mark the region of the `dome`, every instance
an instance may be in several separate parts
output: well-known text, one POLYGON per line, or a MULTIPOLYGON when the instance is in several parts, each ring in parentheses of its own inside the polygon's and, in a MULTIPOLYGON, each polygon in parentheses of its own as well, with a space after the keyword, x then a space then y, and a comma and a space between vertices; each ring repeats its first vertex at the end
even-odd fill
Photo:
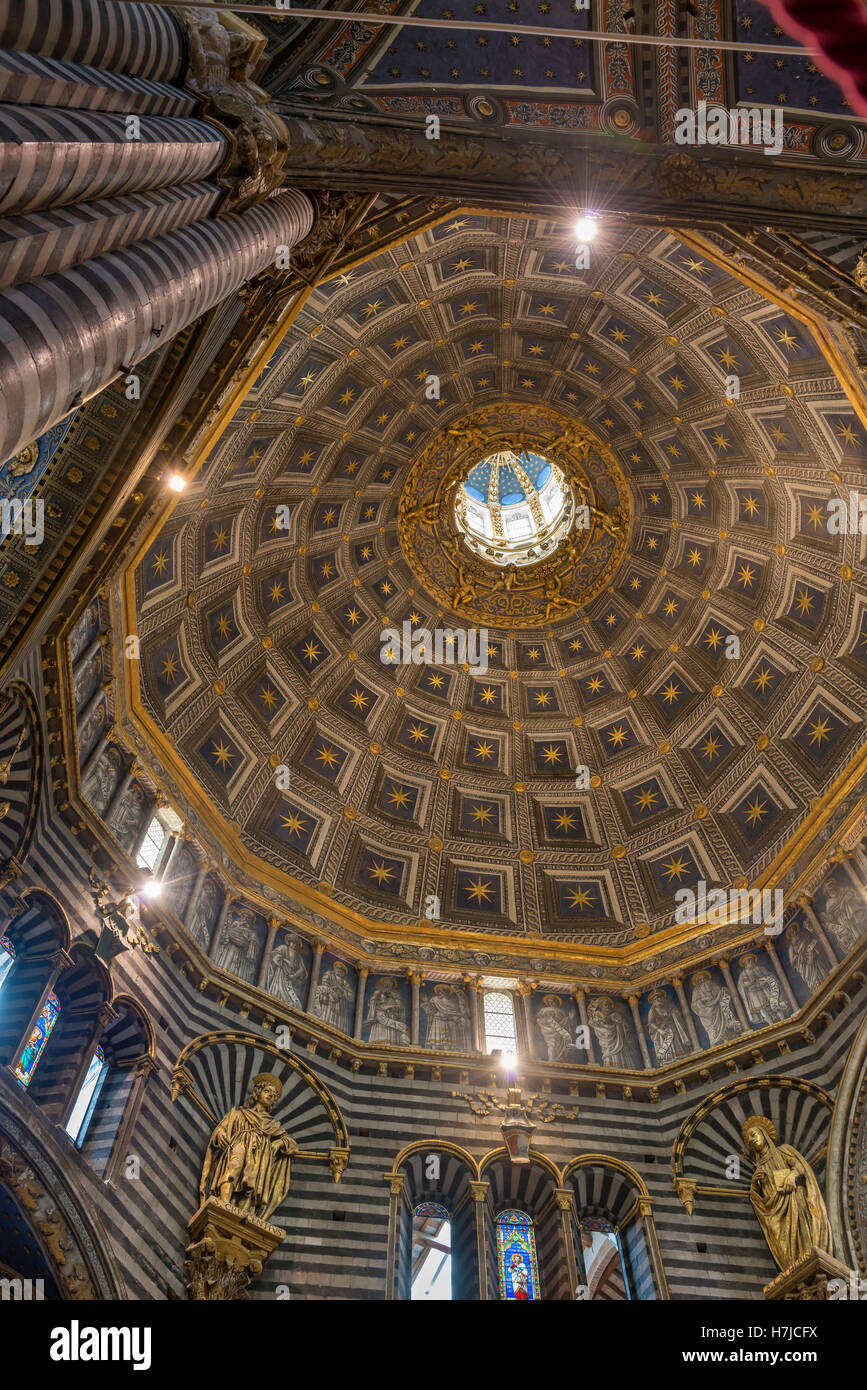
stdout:
POLYGON ((491 454, 473 465, 459 490, 456 503, 456 517, 459 528, 469 546, 485 558, 499 565, 520 565, 532 563, 552 553, 571 525, 574 514, 572 495, 559 469, 542 455, 526 450, 518 452, 508 449, 491 454))

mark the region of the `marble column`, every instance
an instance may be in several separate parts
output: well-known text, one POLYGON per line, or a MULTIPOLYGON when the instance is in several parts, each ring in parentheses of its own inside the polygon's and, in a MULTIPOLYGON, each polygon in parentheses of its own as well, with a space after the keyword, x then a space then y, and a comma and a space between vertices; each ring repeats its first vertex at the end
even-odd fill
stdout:
POLYGON ((26 4, 21 0, 0 0, 0 47, 28 52, 44 58, 65 60, 153 81, 170 82, 180 78, 186 66, 186 44, 183 24, 175 13, 160 5, 116 3, 112 0, 40 0, 39 4, 26 4))
POLYGON ((638 996, 628 993, 625 997, 629 1005, 631 1012, 638 1043, 645 1068, 650 1070, 652 1065, 638 1006, 638 996))
POLYGON ((765 938, 764 944, 771 961, 779 982, 786 996, 793 1014, 797 1013, 799 1006, 791 984, 784 970, 778 954, 775 941, 771 938, 765 938))
POLYGON ((313 942, 314 952, 309 979, 306 1006, 306 1012, 310 1013, 315 996, 319 981, 322 959, 325 948, 323 943, 317 940, 313 942))
POLYGON ((194 914, 203 885, 210 868, 210 862, 204 857, 200 862, 192 891, 183 918, 183 925, 188 928, 194 914))
POLYGON ((384 1175, 389 1184, 388 1240, 386 1255, 386 1276, 385 1299, 389 1301, 394 1300, 398 1293, 396 1285, 398 1260, 400 1249, 400 1224, 403 1206, 406 1201, 405 1190, 406 1178, 403 1172, 384 1175))
POLYGON ((355 1004, 355 1016, 353 1037, 361 1040, 364 1018, 364 1008, 367 979, 369 975, 369 967, 362 966, 357 969, 357 986, 355 1004))
POLYGON ((490 1184, 486 1181, 469 1180, 469 1186, 474 1208, 476 1257, 478 1276, 478 1301, 488 1301, 492 1296, 489 1292, 487 1262, 487 1234, 485 1220, 490 1184))
POLYGON ((838 959, 833 947, 823 928, 821 923, 812 906, 813 899, 803 894, 798 900, 798 905, 803 912, 813 932, 819 941, 832 969, 838 965, 838 959))
POLYGON ((216 960, 228 912, 237 899, 234 894, 225 890, 217 921, 211 940, 210 949, 208 953, 212 960, 216 960))
POLYGON ((598 1061, 595 1041, 591 1027, 589 1026, 585 990, 574 986, 572 993, 578 1007, 580 1023, 588 1040, 586 1049, 584 1049, 587 1063, 592 1065, 598 1061))
POLYGON ((420 987, 424 980, 423 972, 415 971, 409 971, 408 976, 411 987, 411 1044, 418 1047, 420 1041, 420 987))
POLYGON ((0 334, 5 348, 0 361, 0 458, 8 458, 101 389, 206 312, 274 263, 280 247, 291 248, 308 235, 313 223, 313 203, 305 193, 289 189, 243 212, 193 226, 124 248, 0 294, 0 334))
POLYGON ((465 977, 465 983, 469 994, 471 1027, 471 1037, 473 1052, 483 1052, 485 1045, 485 1035, 482 1002, 482 991, 481 982, 478 977, 465 977))
POLYGON ((739 1021, 745 1032, 752 1031, 738 990, 731 973, 728 959, 721 957, 716 962, 720 969, 732 999, 733 1005, 739 1021))
POLYGON ((700 1051, 701 1047, 692 1011, 687 1000, 682 976, 674 976, 672 980, 687 1030, 694 1050, 700 1051))
POLYGON ((129 787, 139 769, 134 759, 122 774, 118 783, 102 816, 103 820, 107 825, 129 787))
POLYGON ((571 1187, 563 1188, 555 1187, 553 1193, 559 1216, 561 1239, 569 1284, 570 1299, 574 1301, 577 1297, 580 1280, 576 1261, 572 1214, 575 1196, 575 1190, 571 1187))
POLYGON ((537 1055, 534 1043, 532 1008, 532 1000, 534 993, 535 985, 527 982, 520 981, 515 992, 517 1006, 515 1011, 516 1015, 516 1032, 518 1048, 518 1053, 529 1059, 535 1059, 537 1055))
POLYGON ((281 920, 272 914, 267 920, 268 930, 257 979, 257 986, 265 990, 268 970, 277 932, 281 925, 281 920))
POLYGON ((840 847, 831 858, 831 863, 839 863, 842 868, 864 902, 867 902, 867 888, 859 875, 854 870, 851 863, 853 852, 840 847))

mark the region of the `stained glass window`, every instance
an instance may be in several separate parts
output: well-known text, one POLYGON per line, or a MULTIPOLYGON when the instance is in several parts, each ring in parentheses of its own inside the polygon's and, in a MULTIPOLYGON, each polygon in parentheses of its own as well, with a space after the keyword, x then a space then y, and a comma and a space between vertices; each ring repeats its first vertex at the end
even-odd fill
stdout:
POLYGON ((540 1297, 534 1230, 532 1219, 525 1213, 518 1210, 506 1210, 499 1215, 496 1222, 500 1297, 504 1300, 534 1300, 540 1297))
POLYGON ((10 939, 4 936, 0 935, 0 986, 1 986, 11 970, 15 957, 15 949, 10 939))
POLYGON ((102 1048, 97 1046, 77 1096, 66 1127, 66 1133, 78 1146, 82 1142, 94 1110, 108 1069, 102 1048))
POLYGON ((513 1052, 517 1050, 516 1028, 513 998, 509 993, 491 990, 485 992, 483 998, 486 1050, 490 1052, 496 1049, 513 1052))
POLYGON ((443 1206, 434 1202, 422 1202, 415 1207, 413 1214, 411 1300, 416 1301, 443 1301, 452 1299, 450 1223, 449 1214, 443 1206))
POLYGON ((167 833, 165 828, 158 817, 154 816, 149 825, 137 859, 138 866, 146 868, 152 872, 156 863, 167 833))
POLYGON ((50 991, 46 997, 39 1017, 15 1067, 15 1075, 24 1088, 28 1086, 60 1011, 60 1004, 55 994, 50 991))

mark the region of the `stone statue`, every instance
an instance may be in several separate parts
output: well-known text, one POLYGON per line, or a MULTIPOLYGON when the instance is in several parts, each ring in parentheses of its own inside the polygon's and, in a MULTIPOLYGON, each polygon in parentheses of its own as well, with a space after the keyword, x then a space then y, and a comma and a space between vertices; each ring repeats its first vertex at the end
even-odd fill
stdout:
POLYGON ((431 995, 422 1005, 427 1019, 426 1046, 451 1051, 468 1051, 470 1043, 470 1022, 465 993, 446 983, 437 983, 433 988, 431 995))
POLYGON ((82 783, 82 793, 99 816, 103 815, 109 804, 117 783, 117 779, 121 764, 121 756, 117 749, 110 747, 106 752, 88 772, 82 783))
MULTIPOLYGON (((10 755, 0 763, 0 787, 5 787, 9 780, 13 764, 23 744, 27 730, 26 722, 22 727, 16 744, 10 755)), ((12 803, 4 799, 0 803, 0 820, 4 819, 11 808, 12 803)))
POLYGON ((268 1221, 273 1212, 281 1205, 289 1189, 291 1157, 298 1152, 298 1146, 270 1112, 282 1094, 282 1084, 276 1076, 264 1072, 253 1079, 253 1089, 244 1106, 232 1108, 217 1125, 210 1138, 203 1165, 200 1187, 201 1201, 213 1197, 263 1221, 268 1221))
POLYGON ((145 804, 145 792, 136 782, 132 782, 121 798, 110 822, 118 840, 127 849, 140 830, 145 804))
POLYGON ((823 915, 823 923, 845 956, 858 942, 867 914, 867 906, 860 897, 853 885, 845 881, 839 882, 830 876, 822 885, 822 891, 827 902, 823 915))
POLYGON ((197 900, 193 908, 188 925, 188 929, 197 942, 207 951, 210 945, 211 933, 216 915, 217 889, 213 879, 206 876, 204 880, 197 900))
POLYGON ((347 965, 341 960, 336 960, 333 965, 325 974, 316 989, 310 1012, 315 1016, 346 1034, 350 1033, 350 1023, 354 996, 347 965))
POLYGON ((269 992, 281 998, 292 1007, 302 1011, 305 1007, 304 999, 308 973, 297 937, 284 934, 283 940, 274 948, 269 961, 266 987, 269 992))
POLYGON ((409 1045, 411 1041, 409 1030, 406 1023, 406 1009, 397 987, 397 981, 392 977, 384 977, 378 984, 371 997, 365 1022, 370 1025, 369 1041, 402 1045, 409 1045))
POLYGON ((649 1008, 647 1018, 647 1029, 659 1065, 665 1065, 687 1055, 691 1050, 691 1043, 681 1013, 664 990, 654 990, 649 997, 649 1008))
POLYGON ((728 989, 714 982, 708 971, 702 971, 693 976, 692 1008, 705 1030, 711 1045, 736 1037, 743 1031, 734 1011, 732 1000, 728 989))
POLYGON ((259 944, 254 928, 255 917, 251 909, 234 909, 229 912, 227 921, 217 946, 215 962, 217 966, 234 974, 245 980, 251 981, 259 944))
POLYGON ((827 972, 827 966, 819 943, 814 934, 805 926, 798 922, 793 922, 787 930, 786 935, 789 944, 790 960, 793 967, 800 976, 810 993, 816 989, 827 972))
POLYGON ((750 1199, 772 1255, 780 1270, 786 1270, 815 1248, 833 1256, 833 1243, 827 1211, 815 1176, 807 1160, 791 1146, 777 1143, 777 1132, 771 1120, 764 1116, 752 1116, 742 1124, 742 1136, 755 1166, 750 1188, 750 1199))
POLYGON ((748 1019, 753 1026, 769 1025, 788 1016, 789 1008, 776 976, 769 970, 760 964, 756 955, 751 953, 741 958, 738 989, 744 1004, 748 1019))
POLYGON ((588 1020, 600 1047, 603 1064, 620 1068, 636 1068, 640 1066, 636 1051, 631 1023, 622 1007, 615 1004, 614 1000, 607 996, 598 996, 591 1000, 588 1009, 588 1020))
POLYGON ((545 1043, 548 1061, 561 1061, 566 1059, 568 1049, 575 1046, 574 1019, 574 1011, 569 1005, 564 1009, 562 997, 552 994, 546 994, 543 999, 543 1006, 538 1012, 536 1020, 537 1027, 545 1043))

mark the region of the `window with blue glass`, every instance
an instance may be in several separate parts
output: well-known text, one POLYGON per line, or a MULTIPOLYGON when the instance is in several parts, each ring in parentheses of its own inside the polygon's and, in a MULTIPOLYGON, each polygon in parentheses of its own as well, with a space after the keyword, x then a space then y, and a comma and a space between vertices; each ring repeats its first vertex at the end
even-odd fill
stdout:
POLYGON ((76 1145, 80 1146, 84 1139, 98 1100, 108 1069, 102 1048, 98 1046, 93 1055, 69 1117, 66 1127, 66 1132, 76 1145))
POLYGON ((0 989, 8 976, 14 963, 15 957, 15 949, 10 939, 4 936, 0 935, 0 989))
POLYGON ((44 1000, 40 1014, 14 1069, 15 1076, 24 1088, 28 1087, 60 1012, 60 1003, 54 992, 49 992, 44 1000))
POLYGON ((534 1300, 540 1297, 535 1239, 533 1222, 530 1216, 519 1210, 510 1209, 500 1213, 496 1221, 496 1230, 500 1297, 504 1300, 534 1300))
POLYGON ((411 1300, 416 1301, 445 1301, 452 1299, 452 1264, 450 1222, 448 1211, 437 1202, 422 1202, 413 1211, 411 1300))

